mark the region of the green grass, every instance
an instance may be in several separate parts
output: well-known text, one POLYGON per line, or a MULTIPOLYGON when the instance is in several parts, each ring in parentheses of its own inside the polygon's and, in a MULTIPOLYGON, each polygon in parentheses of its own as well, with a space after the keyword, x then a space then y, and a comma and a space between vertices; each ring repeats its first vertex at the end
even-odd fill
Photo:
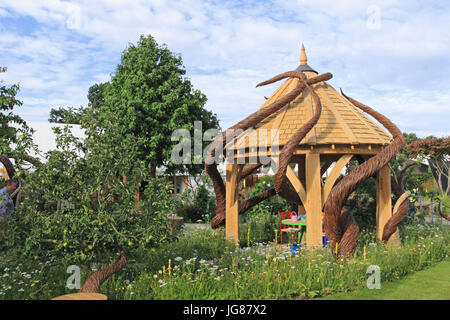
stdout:
POLYGON ((399 280, 380 284, 382 288, 378 290, 365 288, 348 293, 338 294, 320 298, 318 300, 450 300, 450 260, 448 259, 432 267, 417 272, 399 280))

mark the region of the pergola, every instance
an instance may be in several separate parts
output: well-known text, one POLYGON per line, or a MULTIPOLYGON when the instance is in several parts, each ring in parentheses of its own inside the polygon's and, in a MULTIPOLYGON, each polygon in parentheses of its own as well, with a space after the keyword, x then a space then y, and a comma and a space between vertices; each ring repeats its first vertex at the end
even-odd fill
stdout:
MULTIPOLYGON (((320 117, 316 124, 296 146, 289 163, 299 166, 297 172, 287 165, 286 176, 301 201, 298 206, 298 213, 307 216, 307 248, 322 246, 323 206, 344 167, 354 158, 361 163, 374 156, 392 142, 392 137, 324 80, 310 85, 319 97, 322 107, 320 117)), ((238 243, 239 227, 239 185, 244 165, 254 163, 263 157, 270 160, 273 165, 277 166, 279 153, 295 132, 305 124, 314 114, 314 98, 309 90, 304 90, 289 103, 260 122, 255 126, 239 134, 225 145, 226 161, 225 205, 226 209, 225 225, 226 236, 238 243)), ((377 229, 377 239, 381 240, 384 226, 392 215, 390 168, 386 165, 375 174, 377 197, 376 225, 377 229)), ((295 88, 300 80, 296 78, 289 78, 265 101, 260 110, 283 97, 295 88)), ((319 74, 308 65, 304 47, 302 46, 299 66, 296 70, 303 72, 309 81, 319 74)))

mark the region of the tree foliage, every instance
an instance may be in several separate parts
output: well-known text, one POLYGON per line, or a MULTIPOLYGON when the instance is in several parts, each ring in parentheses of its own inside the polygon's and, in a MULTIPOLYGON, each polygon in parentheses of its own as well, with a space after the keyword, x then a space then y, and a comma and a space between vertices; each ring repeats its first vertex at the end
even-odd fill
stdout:
MULTIPOLYGON (((18 177, 21 177, 24 173, 23 168, 29 165, 30 162, 35 164, 40 162, 28 155, 32 151, 38 153, 37 147, 32 140, 33 129, 29 127, 23 119, 15 113, 15 109, 24 103, 16 98, 20 88, 19 84, 15 84, 8 86, 2 84, 3 81, 0 78, 0 153, 15 160, 15 165, 18 177)), ((0 67, 0 74, 8 70, 4 67, 0 67)))
POLYGON ((50 111, 50 118, 47 120, 52 123, 75 124, 81 124, 81 119, 85 111, 84 107, 80 106, 79 108, 69 107, 66 108, 62 107, 55 109, 52 108, 50 111))
POLYGON ((151 180, 144 193, 144 200, 135 202, 135 194, 147 172, 142 162, 128 162, 128 155, 134 153, 137 144, 134 137, 122 135, 111 127, 107 135, 91 133, 88 139, 80 140, 72 135, 68 127, 63 129, 56 128, 58 150, 49 152, 45 164, 27 176, 24 188, 25 198, 13 215, 8 215, 2 222, 2 227, 9 230, 2 245, 8 244, 7 250, 18 248, 22 254, 41 260, 49 253, 63 261, 78 263, 92 261, 112 251, 115 246, 122 247, 129 256, 142 250, 154 247, 175 237, 176 233, 166 224, 166 218, 174 209, 174 201, 171 196, 171 185, 160 179, 151 180))
MULTIPOLYGON (((80 106, 79 108, 75 108, 70 106, 71 107, 61 107, 57 109, 53 107, 50 111, 50 118, 47 120, 52 123, 75 124, 82 124, 82 117, 86 114, 87 108, 80 106)), ((91 86, 88 91, 88 108, 93 109, 96 111, 104 104, 104 90, 108 83, 99 83, 91 86)))
POLYGON ((407 145, 406 150, 409 152, 410 156, 423 159, 427 159, 434 172, 436 181, 438 184, 442 194, 449 194, 450 190, 450 176, 449 172, 450 164, 450 137, 438 138, 431 138, 415 141, 407 145))
POLYGON ((136 46, 131 43, 122 56, 121 61, 109 84, 101 88, 104 97, 96 95, 95 101, 100 103, 94 105, 99 107, 96 119, 97 125, 103 126, 112 113, 118 116, 117 126, 119 126, 122 134, 130 134, 139 138, 138 159, 143 160, 154 177, 157 167, 166 166, 166 173, 181 172, 199 173, 202 169, 202 165, 176 165, 171 158, 171 151, 177 142, 171 141, 171 135, 174 130, 183 128, 189 130, 193 137, 194 129, 194 121, 201 121, 204 129, 219 128, 216 116, 204 108, 207 99, 205 95, 198 90, 194 89, 189 79, 185 77, 186 72, 182 64, 181 56, 173 54, 165 45, 159 45, 150 35, 141 37, 136 46))

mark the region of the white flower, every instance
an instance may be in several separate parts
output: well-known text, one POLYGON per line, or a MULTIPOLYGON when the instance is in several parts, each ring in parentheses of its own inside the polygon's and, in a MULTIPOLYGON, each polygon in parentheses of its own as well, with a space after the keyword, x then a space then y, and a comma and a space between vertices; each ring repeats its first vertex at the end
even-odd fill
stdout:
POLYGON ((174 260, 177 261, 181 261, 184 259, 182 257, 178 256, 177 257, 176 256, 174 260))

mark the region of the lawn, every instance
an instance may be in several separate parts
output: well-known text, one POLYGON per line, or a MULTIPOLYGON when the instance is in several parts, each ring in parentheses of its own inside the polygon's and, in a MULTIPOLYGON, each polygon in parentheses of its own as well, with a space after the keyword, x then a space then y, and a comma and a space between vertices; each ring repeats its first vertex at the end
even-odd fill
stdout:
POLYGON ((380 290, 365 288, 348 293, 339 294, 318 298, 316 300, 450 300, 450 260, 448 259, 424 270, 415 273, 398 280, 381 284, 380 290))

